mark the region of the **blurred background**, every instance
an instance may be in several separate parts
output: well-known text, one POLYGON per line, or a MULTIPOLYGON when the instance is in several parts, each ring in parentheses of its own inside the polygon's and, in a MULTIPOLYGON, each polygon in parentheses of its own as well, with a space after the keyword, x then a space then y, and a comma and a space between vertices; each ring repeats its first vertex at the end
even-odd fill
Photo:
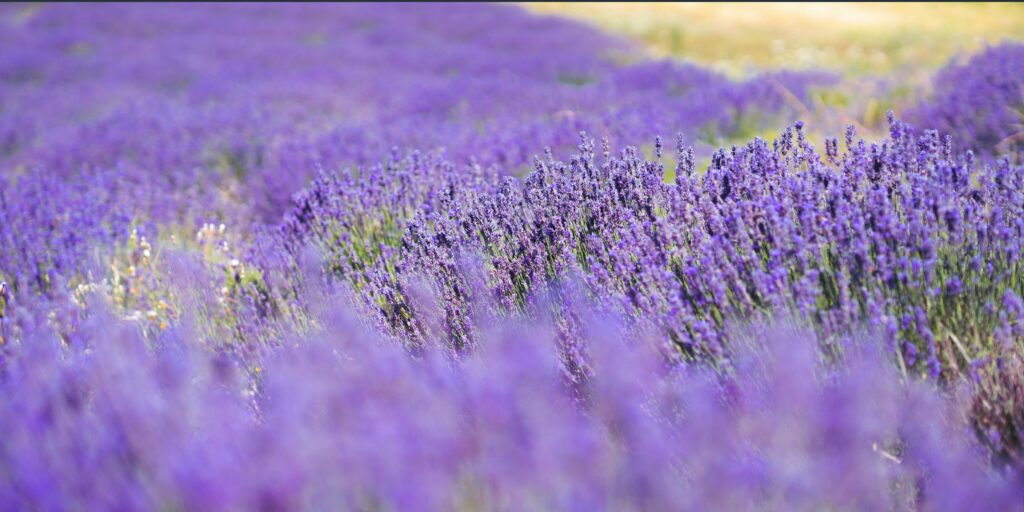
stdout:
MULTIPOLYGON (((886 130, 884 121, 887 110, 900 114, 929 95, 934 74, 946 64, 964 62, 983 48, 1010 40, 1024 41, 1024 3, 769 3, 588 3, 529 2, 524 6, 533 12, 571 18, 627 38, 655 56, 676 58, 716 70, 735 79, 749 78, 766 70, 815 70, 831 72, 839 78, 834 87, 822 89, 796 107, 815 139, 822 133, 835 133, 851 123, 869 137, 877 137, 886 130)), ((777 134, 771 129, 758 134, 744 133, 740 137, 759 135, 769 139, 777 134)))
POLYGON ((707 3, 573 3, 542 2, 527 4, 527 8, 537 12, 572 17, 640 42, 656 55, 678 57, 700 63, 736 77, 741 77, 766 68, 826 69, 852 76, 898 72, 928 72, 940 67, 952 57, 975 52, 986 45, 1010 39, 1024 39, 1024 3, 707 3))

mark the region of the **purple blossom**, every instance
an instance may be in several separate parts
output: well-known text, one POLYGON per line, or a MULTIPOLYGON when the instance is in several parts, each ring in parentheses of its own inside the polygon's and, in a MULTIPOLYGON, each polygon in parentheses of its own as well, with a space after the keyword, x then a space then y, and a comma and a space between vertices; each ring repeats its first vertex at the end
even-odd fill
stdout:
POLYGON ((985 155, 1020 151, 1024 138, 1024 82, 1019 71, 1024 64, 1024 45, 1013 41, 988 48, 964 63, 953 63, 938 73, 933 83, 931 97, 907 115, 920 126, 935 129, 950 136, 963 149, 973 149, 985 155))

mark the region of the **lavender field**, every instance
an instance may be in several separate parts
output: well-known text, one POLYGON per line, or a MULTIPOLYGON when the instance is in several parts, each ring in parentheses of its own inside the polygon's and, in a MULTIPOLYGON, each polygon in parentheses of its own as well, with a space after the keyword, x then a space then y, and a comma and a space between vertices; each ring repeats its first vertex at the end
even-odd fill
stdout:
MULTIPOLYGON (((481 4, 0 4, 0 510, 93 511, 973 510, 1024 511, 1024 34, 994 32, 978 47, 954 52, 932 67, 903 35, 876 45, 892 66, 865 57, 840 70, 812 59, 791 67, 779 51, 761 68, 726 37, 712 51, 686 45, 687 23, 649 36, 672 51, 651 52, 641 39, 567 17, 576 7, 481 4)), ((1019 5, 984 16, 1024 19, 1019 5)))

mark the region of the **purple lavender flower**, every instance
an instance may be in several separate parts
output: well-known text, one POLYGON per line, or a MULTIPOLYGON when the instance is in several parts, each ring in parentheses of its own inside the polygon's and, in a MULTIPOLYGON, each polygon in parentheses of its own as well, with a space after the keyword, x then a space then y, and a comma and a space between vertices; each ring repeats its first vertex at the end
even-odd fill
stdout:
MULTIPOLYGON (((928 387, 902 384, 869 339, 850 339, 844 364, 820 364, 814 334, 785 324, 758 324, 734 330, 734 352, 720 369, 671 365, 649 340, 610 313, 585 306, 587 300, 575 296, 582 354, 593 365, 585 381, 567 382, 557 319, 525 318, 482 328, 477 350, 454 358, 434 342, 415 355, 340 310, 326 309, 314 332, 285 334, 287 341, 244 359, 239 353, 208 350, 184 331, 173 330, 149 340, 102 309, 92 309, 73 346, 54 339, 44 322, 26 322, 23 338, 0 383, 0 445, 5 471, 0 476, 0 503, 13 508, 68 507, 306 508, 380 506, 437 510, 471 506, 497 508, 526 499, 545 508, 703 508, 758 509, 769 503, 798 508, 870 508, 964 502, 1003 510, 1022 499, 1013 479, 981 463, 950 402, 928 387)), ((328 295, 334 305, 346 299, 328 295)))
POLYGON ((1019 151, 1024 140, 1024 83, 1018 70, 1024 65, 1024 44, 1009 42, 988 48, 965 63, 949 65, 936 76, 931 97, 907 115, 921 126, 936 129, 951 136, 954 143, 965 149, 970 148, 987 155, 1019 151))

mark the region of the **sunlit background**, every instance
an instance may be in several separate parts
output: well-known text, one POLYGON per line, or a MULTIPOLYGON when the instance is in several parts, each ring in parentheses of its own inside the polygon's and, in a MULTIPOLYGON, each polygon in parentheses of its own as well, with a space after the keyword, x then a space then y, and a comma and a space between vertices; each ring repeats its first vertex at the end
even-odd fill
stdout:
POLYGON ((738 76, 766 68, 832 69, 852 76, 899 71, 929 71, 941 66, 951 57, 976 51, 988 43, 996 43, 1008 39, 1024 39, 1024 4, 1018 3, 831 3, 827 4, 799 3, 573 3, 542 2, 526 4, 533 11, 576 18, 641 42, 657 55, 681 57, 738 76))
MULTIPOLYGON (((524 5, 534 12, 572 18, 632 40, 657 57, 672 57, 717 70, 739 80, 770 70, 815 70, 832 72, 842 78, 834 86, 817 92, 797 107, 810 128, 812 139, 821 133, 833 133, 852 123, 863 133, 878 137, 884 130, 884 116, 889 109, 900 113, 928 95, 933 74, 949 61, 963 61, 985 47, 1009 40, 1024 40, 1024 3, 720 3, 706 2, 680 3, 584 3, 530 2, 524 5)), ((776 136, 774 129, 755 134, 744 133, 732 143, 754 134, 769 138, 776 136)))

